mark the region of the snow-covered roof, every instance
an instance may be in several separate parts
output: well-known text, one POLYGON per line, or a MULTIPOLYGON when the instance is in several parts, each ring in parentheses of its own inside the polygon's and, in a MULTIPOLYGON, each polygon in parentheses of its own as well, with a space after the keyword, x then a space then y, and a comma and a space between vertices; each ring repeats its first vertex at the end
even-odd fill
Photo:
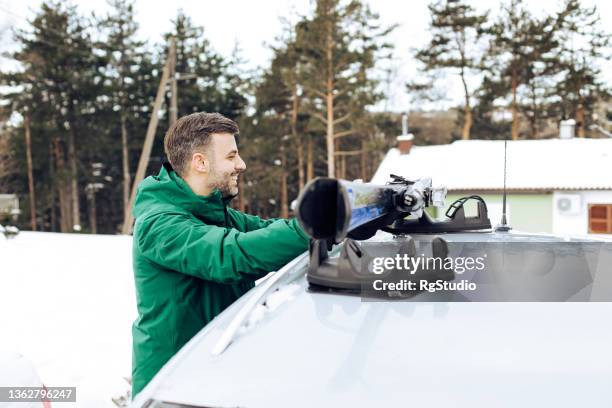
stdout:
MULTIPOLYGON (((507 162, 507 189, 512 190, 559 190, 612 189, 612 139, 597 139, 576 138, 572 139, 555 139, 508 141, 507 162)), ((471 190, 497 190, 503 188, 504 159, 504 141, 474 140, 464 140, 445 145, 421 146, 413 146, 408 154, 401 155, 397 148, 390 149, 381 163, 372 180, 375 184, 383 184, 389 180, 389 174, 396 174, 412 179, 431 176, 434 186, 446 186, 450 191, 471 190)))

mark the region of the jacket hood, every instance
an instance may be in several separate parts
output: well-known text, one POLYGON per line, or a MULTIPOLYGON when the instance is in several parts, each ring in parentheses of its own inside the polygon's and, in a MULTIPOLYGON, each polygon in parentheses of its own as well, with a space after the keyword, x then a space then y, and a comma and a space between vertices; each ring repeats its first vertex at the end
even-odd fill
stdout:
POLYGON ((184 180, 174 171, 169 163, 164 163, 157 176, 150 176, 146 178, 139 184, 133 210, 133 214, 135 218, 151 215, 156 213, 181 210, 188 212, 211 223, 225 223, 226 206, 232 198, 224 199, 220 191, 216 188, 209 196, 200 196, 195 194, 184 180))

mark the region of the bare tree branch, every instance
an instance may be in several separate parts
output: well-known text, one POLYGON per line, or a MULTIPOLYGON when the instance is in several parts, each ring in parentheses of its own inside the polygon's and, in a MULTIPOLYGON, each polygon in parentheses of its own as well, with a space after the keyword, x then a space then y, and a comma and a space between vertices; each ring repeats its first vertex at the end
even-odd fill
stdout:
POLYGON ((342 137, 351 135, 356 133, 356 131, 354 130, 347 130, 349 131, 345 131, 334 134, 334 138, 340 138, 342 137))
POLYGON ((343 156, 358 155, 362 153, 364 151, 360 150, 355 150, 351 151, 337 151, 333 153, 337 156, 343 156))
POLYGON ((350 113, 347 114, 333 121, 334 125, 340 124, 341 123, 349 119, 351 115, 350 113))
POLYGON ((313 115, 317 118, 321 120, 324 124, 327 124, 327 119, 320 114, 321 113, 313 112, 313 115))

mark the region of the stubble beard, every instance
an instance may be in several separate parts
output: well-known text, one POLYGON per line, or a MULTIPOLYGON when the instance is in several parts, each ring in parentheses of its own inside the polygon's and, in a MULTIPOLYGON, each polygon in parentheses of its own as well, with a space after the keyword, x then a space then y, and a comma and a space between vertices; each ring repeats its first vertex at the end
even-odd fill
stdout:
POLYGON ((232 199, 236 197, 239 193, 238 185, 239 181, 239 173, 231 172, 227 172, 220 175, 216 173, 212 175, 213 181, 209 185, 211 189, 219 189, 223 198, 226 199, 232 199), (235 187, 232 182, 232 177, 237 177, 237 181, 235 187))

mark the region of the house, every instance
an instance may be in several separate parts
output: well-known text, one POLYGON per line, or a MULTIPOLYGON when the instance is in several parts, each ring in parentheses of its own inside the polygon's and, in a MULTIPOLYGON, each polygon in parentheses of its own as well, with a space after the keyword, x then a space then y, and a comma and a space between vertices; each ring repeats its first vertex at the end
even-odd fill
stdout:
POLYGON ((20 213, 19 201, 16 194, 0 194, 0 224, 5 223, 16 222, 17 218, 20 213))
MULTIPOLYGON (((508 222, 513 229, 528 232, 539 232, 569 235, 602 234, 608 238, 612 233, 612 139, 598 139, 576 138, 570 136, 565 138, 507 141, 507 212, 508 222)), ((413 146, 412 135, 398 136, 398 147, 389 150, 372 179, 373 183, 384 184, 392 173, 411 179, 431 176, 434 186, 446 186, 448 190, 446 207, 457 198, 474 194, 482 196, 488 205, 490 219, 493 225, 499 224, 501 218, 502 196, 504 185, 504 141, 478 140, 461 140, 445 145, 413 146)))

